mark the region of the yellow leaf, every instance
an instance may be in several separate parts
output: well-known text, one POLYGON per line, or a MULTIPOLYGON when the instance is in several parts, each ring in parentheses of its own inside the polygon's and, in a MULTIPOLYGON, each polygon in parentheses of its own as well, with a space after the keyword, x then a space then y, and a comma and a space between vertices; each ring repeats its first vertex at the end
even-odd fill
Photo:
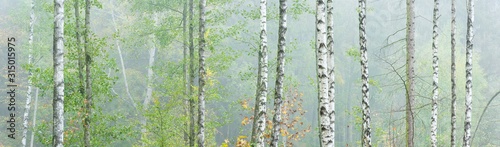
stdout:
MULTIPOLYGON (((248 117, 244 117, 241 123, 241 125, 245 126, 246 125, 249 123, 249 118, 248 117)), ((245 137, 247 136, 242 136, 245 137)), ((241 135, 240 137, 242 137, 241 135)))

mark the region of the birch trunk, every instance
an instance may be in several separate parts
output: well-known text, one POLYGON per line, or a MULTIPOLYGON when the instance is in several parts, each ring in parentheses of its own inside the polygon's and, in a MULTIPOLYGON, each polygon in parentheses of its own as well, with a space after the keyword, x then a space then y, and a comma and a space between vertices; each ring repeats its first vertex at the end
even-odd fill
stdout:
POLYGON ((259 70, 257 88, 256 104, 254 118, 254 125, 255 131, 252 132, 252 139, 251 143, 255 144, 259 147, 265 147, 265 142, 264 133, 266 126, 266 110, 268 82, 268 66, 267 43, 267 0, 261 0, 260 3, 260 40, 261 42, 259 52, 259 70))
POLYGON ((326 16, 326 11, 325 0, 317 0, 316 11, 316 45, 317 53, 316 51, 317 61, 318 90, 319 114, 319 125, 320 145, 323 147, 332 147, 334 142, 333 134, 334 129, 331 124, 332 108, 328 94, 329 84, 328 69, 328 61, 327 63, 328 52, 326 44, 327 43, 326 16))
MULTIPOLYGON (((185 115, 189 117, 189 101, 190 97, 189 90, 190 85, 189 80, 189 76, 188 51, 187 32, 187 5, 188 5, 186 0, 184 3, 183 1, 183 12, 182 21, 183 29, 182 33, 183 37, 183 65, 184 79, 184 83, 185 89, 184 94, 186 98, 184 102, 185 108, 185 115)), ((187 123, 185 125, 186 129, 184 132, 184 138, 186 142, 186 145, 189 145, 189 132, 188 134, 189 126, 189 122, 185 122, 187 123)))
POLYGON ((361 59, 361 71, 362 77, 361 75, 362 83, 362 108, 363 116, 362 121, 363 119, 362 130, 362 146, 367 147, 372 147, 371 140, 370 115, 369 94, 369 78, 368 61, 366 31, 366 0, 359 0, 359 10, 360 8, 359 15, 359 39, 361 59))
POLYGON ((451 138, 450 136, 451 141, 450 145, 451 147, 455 147, 456 145, 456 86, 455 61, 456 61, 455 56, 456 51, 455 47, 456 43, 455 39, 456 27, 456 5, 455 7, 456 0, 450 0, 452 1, 451 14, 452 12, 451 29, 451 85, 451 99, 452 97, 451 104, 451 138))
POLYGON ((189 94, 189 114, 190 118, 189 133, 189 145, 190 147, 194 147, 195 143, 195 114, 194 109, 195 111, 195 106, 193 96, 194 90, 193 90, 195 74, 195 67, 194 62, 195 64, 194 57, 194 39, 193 35, 194 29, 194 20, 193 22, 194 14, 194 9, 193 11, 194 4, 193 0, 189 0, 189 31, 188 29, 189 41, 189 71, 189 90, 188 88, 189 94))
POLYGON ((414 56, 415 49, 414 48, 415 44, 414 37, 415 28, 414 23, 415 14, 414 9, 414 0, 407 0, 407 12, 406 45, 407 49, 406 72, 407 79, 406 88, 406 139, 407 147, 414 147, 414 117, 413 108, 415 98, 414 89, 414 75, 415 77, 414 69, 414 65, 415 61, 414 56))
POLYGON ((330 102, 331 112, 329 118, 330 116, 330 123, 332 131, 332 146, 335 146, 335 93, 335 79, 334 68, 335 70, 334 61, 334 51, 333 44, 334 46, 333 33, 334 35, 333 28, 333 0, 327 0, 327 43, 328 57, 327 61, 328 67, 329 84, 328 91, 328 95, 330 102))
POLYGON ((53 48, 53 78, 54 82, 53 101, 53 138, 52 143, 54 147, 63 147, 64 137, 64 102, 64 61, 63 63, 64 55, 64 0, 54 0, 54 25, 53 48))
POLYGON ((465 147, 469 147, 471 146, 470 141, 471 136, 472 106, 472 64, 473 42, 474 33, 473 35, 474 12, 474 1, 472 0, 468 0, 467 3, 467 15, 468 13, 467 22, 467 31, 466 40, 467 38, 466 47, 466 89, 465 106, 466 108, 465 113, 464 130, 463 145, 465 147))
POLYGON ((433 41, 432 45, 433 51, 433 68, 434 72, 433 73, 433 89, 432 106, 431 127, 431 146, 433 147, 437 147, 437 128, 438 122, 437 124, 438 117, 437 119, 438 113, 438 106, 437 101, 439 92, 438 89, 438 70, 439 72, 438 63, 438 50, 437 46, 438 42, 438 27, 437 23, 439 16, 439 7, 438 9, 439 4, 439 0, 434 0, 433 27, 433 41))
MULTIPOLYGON (((145 113, 147 112, 152 96, 153 88, 154 77, 154 73, 153 68, 155 59, 156 47, 156 37, 153 33, 150 37, 151 38, 153 47, 149 50, 149 59, 148 66, 147 79, 147 83, 146 96, 143 102, 143 113, 145 113)), ((141 121, 140 121, 142 125, 141 133, 142 131, 141 140, 144 140, 145 134, 147 132, 146 127, 147 123, 147 119, 143 114, 142 117, 141 121)), ((156 12, 153 17, 154 17, 155 27, 159 26, 158 25, 158 17, 156 12)), ((144 141, 142 145, 143 146, 145 146, 144 141)))
MULTIPOLYGON (((26 102, 24 115, 23 118, 23 128, 22 141, 22 146, 25 147, 26 145, 26 141, 28 129, 28 120, 31 102, 32 82, 30 78, 32 75, 31 69, 29 69, 28 72, 28 78, 27 97, 26 102)), ((33 39, 35 13, 34 12, 35 2, 36 1, 32 0, 31 3, 30 23, 29 43, 29 46, 28 65, 30 65, 32 64, 33 56, 32 58, 33 39)))
MULTIPOLYGON (((38 95, 39 89, 37 87, 35 94, 34 110, 33 119, 33 127, 32 125, 33 131, 34 130, 35 130, 36 124, 37 107, 38 95)), ((31 135, 30 146, 31 147, 33 147, 34 137, 34 136, 36 132, 34 131, 32 133, 31 135)))
POLYGON ((85 97, 86 97, 84 102, 85 106, 84 126, 84 143, 86 147, 90 147, 91 145, 90 141, 91 139, 90 133, 91 129, 90 125, 92 112, 92 107, 93 103, 92 99, 92 89, 91 68, 91 58, 90 37, 90 9, 91 5, 90 0, 86 0, 85 17, 85 45, 84 43, 85 56, 86 82, 85 97))
POLYGON ((198 137, 198 146, 200 147, 204 147, 205 145, 205 111, 206 113, 205 106, 205 84, 206 80, 205 61, 205 50, 206 44, 205 39, 205 14, 206 0, 200 0, 199 7, 200 12, 199 27, 199 79, 199 83, 198 110, 198 124, 199 128, 198 137))
POLYGON ((278 143, 280 134, 282 119, 283 95, 283 81, 284 77, 285 55, 286 44, 287 18, 287 0, 279 0, 280 4, 279 27, 278 45, 277 62, 278 62, 276 70, 275 96, 274 103, 274 109, 275 113, 273 119, 273 127, 270 146, 273 147, 278 147, 278 143))
MULTIPOLYGON (((130 102, 137 111, 137 107, 136 104, 133 99, 130 93, 128 82, 126 74, 126 69, 124 63, 123 57, 121 49, 121 47, 118 40, 116 38, 115 40, 115 44, 117 48, 120 60, 121 68, 122 68, 122 72, 124 83, 125 89, 128 97, 130 101, 130 102)), ((111 13, 114 29, 117 34, 118 32, 118 31, 116 23, 114 10, 112 10, 111 13)))
POLYGON ((84 63, 83 58, 84 54, 81 46, 80 25, 80 8, 79 3, 81 3, 77 0, 74 1, 75 15, 75 23, 76 45, 78 53, 78 69, 79 87, 79 91, 82 98, 85 97, 85 90, 84 83, 85 83, 83 75, 84 66, 83 61, 84 63))

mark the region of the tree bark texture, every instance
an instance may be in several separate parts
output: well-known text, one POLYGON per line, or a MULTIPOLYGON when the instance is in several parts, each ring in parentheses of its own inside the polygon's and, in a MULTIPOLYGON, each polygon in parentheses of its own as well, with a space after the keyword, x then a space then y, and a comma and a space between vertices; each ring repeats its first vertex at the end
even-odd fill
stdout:
POLYGON ((285 62, 286 37, 287 25, 287 0, 279 0, 280 4, 279 7, 280 11, 279 20, 278 44, 277 63, 276 74, 275 90, 274 109, 275 113, 273 119, 273 127, 270 146, 273 147, 278 147, 279 137, 281 133, 282 114, 283 100, 283 85, 285 62))
POLYGON ((415 48, 414 32, 415 34, 414 17, 415 19, 414 4, 414 0, 407 0, 407 17, 406 40, 407 53, 406 64, 406 74, 407 78, 406 83, 406 139, 407 147, 414 147, 414 113, 413 111, 415 98, 415 88, 414 79, 415 75, 414 70, 415 59, 414 58, 415 48))
POLYGON ((359 0, 359 35, 359 39, 361 59, 361 68, 362 90, 362 111, 363 115, 362 120, 363 120, 362 129, 362 146, 367 147, 371 147, 371 139, 370 116, 369 93, 369 80, 368 61, 366 31, 366 0, 359 0))
POLYGON ((205 57, 205 49, 206 45, 205 36, 205 14, 206 0, 200 0, 199 5, 200 14, 199 23, 199 82, 198 109, 198 124, 199 128, 198 137, 198 146, 200 147, 204 147, 205 145, 205 111, 206 113, 205 106, 205 84, 206 80, 205 57))
POLYGON ((433 41, 432 45, 433 53, 433 88, 432 106, 431 123, 431 146, 433 147, 437 147, 437 128, 438 122, 437 124, 438 116, 438 106, 437 101, 439 93, 438 88, 438 75, 439 71, 438 64, 438 34, 438 26, 437 22, 440 14, 439 13, 439 0, 434 0, 433 21, 433 41))
POLYGON ((466 50, 466 86, 465 109, 465 114, 464 129, 463 146, 466 147, 470 147, 471 132, 472 110, 472 65, 473 43, 474 31, 473 33, 474 13, 474 0, 468 0, 467 3, 467 12, 468 16, 467 19, 466 50))
POLYGON ((53 101, 53 138, 52 143, 54 147, 63 147, 64 137, 64 102, 64 61, 63 63, 64 55, 64 0, 54 0, 54 24, 53 47, 53 78, 54 82, 53 101))

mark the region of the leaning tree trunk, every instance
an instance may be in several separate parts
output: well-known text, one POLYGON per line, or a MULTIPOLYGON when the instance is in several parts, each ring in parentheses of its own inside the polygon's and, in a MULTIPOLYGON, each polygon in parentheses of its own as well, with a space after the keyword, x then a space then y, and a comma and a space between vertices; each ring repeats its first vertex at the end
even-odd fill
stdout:
MULTIPOLYGON (((124 63, 123 57, 120 44, 119 43, 118 39, 115 39, 115 44, 117 48, 118 53, 120 61, 121 69, 122 72, 125 89, 125 90, 130 101, 130 102, 135 109, 136 111, 137 109, 137 108, 136 104, 133 99, 130 93, 128 82, 126 74, 126 69, 124 63)), ((115 15, 114 10, 111 10, 111 13, 113 25, 115 32, 118 33, 118 30, 115 18, 115 15)), ((110 2, 111 4, 111 1, 110 2)))
MULTIPOLYGON (((37 110, 38 94, 39 90, 37 87, 35 94, 34 110, 33 119, 33 124, 32 126, 33 130, 35 130, 36 126, 36 120, 37 110)), ((34 137, 34 136, 36 132, 34 131, 33 131, 31 135, 30 146, 31 147, 33 147, 34 137)))
MULTIPOLYGON (((28 80, 27 97, 26 102, 24 115, 23 120, 23 128, 22 141, 22 146, 24 147, 26 146, 26 142, 28 127, 28 119, 30 108, 31 102, 32 82, 30 78, 32 75, 31 69, 29 69, 28 72, 28 80)), ((33 38, 34 22, 35 16, 34 9, 35 5, 35 1, 33 0, 31 2, 30 25, 29 42, 29 48, 28 53, 29 51, 28 60, 28 64, 30 65, 32 64, 33 56, 32 58, 33 38)))
POLYGON ((455 7, 456 0, 451 0, 452 2, 452 6, 451 11, 452 15, 451 26, 451 85, 451 128, 450 145, 451 147, 455 147, 456 145, 456 86, 455 61, 456 61, 455 56, 456 51, 455 48, 456 43, 455 39, 456 27, 456 5, 455 7))
POLYGON ((431 127, 431 146, 433 147, 437 147, 437 128, 438 122, 437 124, 438 108, 437 100, 438 98, 438 69, 439 71, 438 64, 438 50, 437 46, 438 42, 438 28, 437 23, 439 16, 439 10, 438 6, 439 4, 439 0, 434 0, 433 21, 433 41, 432 45, 433 53, 433 71, 434 69, 433 76, 433 89, 432 106, 431 127))
MULTIPOLYGON (((142 125, 141 132, 141 140, 144 140, 146 136, 147 129, 146 128, 147 123, 147 119, 144 114, 147 112, 152 96, 153 91, 154 73, 153 68, 155 59, 156 49, 157 51, 156 44, 156 37, 153 33, 150 37, 152 41, 152 46, 153 46, 149 51, 149 60, 148 64, 147 81, 146 96, 143 102, 143 112, 141 120, 141 127, 142 125)), ((154 17, 155 27, 157 27, 159 22, 158 21, 158 17, 156 12, 153 17, 154 17)), ((141 146, 145 146, 144 141, 141 146)))
POLYGON ((361 75, 362 83, 362 108, 363 116, 362 121, 363 119, 362 130, 362 146, 367 147, 371 147, 371 139, 370 116, 369 93, 369 84, 368 61, 366 31, 366 26, 365 22, 366 16, 366 0, 359 0, 359 34, 360 38, 359 39, 361 59, 361 68, 362 68, 361 72, 362 76, 361 75))
POLYGON ((63 147, 64 137, 64 84, 64 61, 63 63, 64 55, 64 0, 54 0, 54 24, 53 47, 53 78, 54 82, 53 101, 53 138, 52 143, 54 147, 63 147))
POLYGON ((199 7, 200 12, 199 25, 199 83, 198 110, 198 124, 199 128, 198 137, 198 146, 200 147, 204 147, 205 145, 205 111, 206 113, 205 106, 205 83, 206 79, 205 62, 205 49, 206 45, 205 38, 205 14, 206 0, 200 0, 199 7))
POLYGON ((329 83, 328 91, 328 95, 330 103, 331 111, 329 118, 330 116, 330 123, 332 131, 332 146, 335 146, 335 80, 334 67, 335 69, 334 62, 334 51, 333 44, 334 46, 333 33, 333 0, 327 0, 327 53, 327 60, 328 68, 327 70, 329 78, 328 85, 329 83))
POLYGON ((330 99, 328 95, 329 84, 328 69, 328 63, 327 61, 328 53, 326 45, 327 36, 326 23, 325 25, 326 17, 326 13, 325 0, 317 0, 316 11, 316 47, 317 65, 318 87, 319 117, 319 125, 320 145, 323 147, 329 147, 333 146, 334 141, 333 134, 334 129, 331 124, 331 117, 333 112, 330 99))
POLYGON ((467 11, 468 15, 467 20, 467 31, 466 40, 467 38, 466 47, 466 91, 465 104, 466 108, 465 115, 464 129, 463 146, 465 147, 469 147, 471 146, 470 142, 471 134, 471 128, 472 106, 472 64, 473 42, 474 33, 473 35, 474 10, 474 1, 472 0, 468 0, 467 3, 467 11))
POLYGON ((189 139, 189 145, 190 147, 194 147, 195 143, 195 111, 194 113, 195 107, 195 102, 193 98, 193 96, 194 90, 193 90, 195 74, 195 67, 194 50, 194 39, 193 35, 194 29, 194 20, 193 22, 194 14, 194 9, 193 11, 194 4, 193 0, 189 0, 189 28, 188 32, 189 38, 189 89, 188 87, 189 95, 189 114, 190 118, 189 119, 190 123, 189 128, 189 135, 188 133, 189 139))
POLYGON ((260 0, 260 22, 261 20, 260 27, 261 28, 260 35, 260 42, 261 40, 260 48, 258 52, 259 60, 258 80, 257 87, 256 102, 255 100, 256 105, 255 110, 251 143, 255 144, 260 147, 263 147, 265 143, 264 133, 266 126, 266 106, 268 83, 268 66, 267 43, 267 14, 266 10, 267 6, 267 0, 260 0))
POLYGON ((414 34, 415 30, 414 21, 415 16, 414 7, 414 0, 407 0, 407 13, 406 44, 407 50, 406 69, 406 73, 407 79, 405 87, 406 87, 406 139, 407 147, 414 147, 414 115, 413 108, 415 97, 415 93, 414 76, 415 78, 414 67, 415 60, 414 58, 415 48, 414 34))
POLYGON ((278 46, 277 61, 278 65, 276 69, 275 95, 274 104, 274 109, 275 113, 273 119, 273 127, 270 146, 273 147, 278 147, 278 143, 280 134, 282 119, 283 95, 283 84, 284 74, 285 58, 286 40, 287 22, 286 24, 287 18, 287 0, 280 0, 279 31, 279 37, 278 35, 279 41, 278 46))
POLYGON ((90 9, 91 5, 90 0, 86 0, 85 17, 85 33, 84 31, 85 39, 84 47, 85 53, 85 61, 86 77, 85 102, 84 100, 85 108, 84 125, 84 143, 86 147, 90 147, 91 146, 90 141, 91 138, 90 133, 91 129, 90 126, 92 111, 92 104, 93 106, 92 97, 92 89, 91 68, 91 57, 90 36, 90 9))

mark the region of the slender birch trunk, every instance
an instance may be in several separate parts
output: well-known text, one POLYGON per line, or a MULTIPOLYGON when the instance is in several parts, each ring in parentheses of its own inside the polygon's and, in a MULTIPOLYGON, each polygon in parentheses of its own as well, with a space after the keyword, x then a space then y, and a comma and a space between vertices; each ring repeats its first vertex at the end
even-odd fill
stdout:
MULTIPOLYGON (((186 98, 184 102, 185 108, 185 115, 189 117, 189 102, 190 96, 189 89, 190 85, 189 80, 189 75, 188 50, 187 31, 187 16, 188 14, 187 9, 188 1, 184 1, 186 2, 183 2, 183 14, 182 19, 183 33, 182 31, 183 39, 182 37, 183 43, 183 61, 184 83, 185 89, 184 94, 186 98)), ((186 145, 189 145, 189 131, 188 133, 189 127, 189 122, 185 122, 187 123, 185 125, 186 129, 184 132, 184 138, 186 142, 186 145)))
POLYGON ((368 60, 366 32, 366 0, 359 0, 359 7, 360 11, 359 11, 359 39, 361 59, 361 71, 362 77, 361 75, 362 83, 362 106, 363 116, 362 121, 363 119, 362 130, 362 146, 367 147, 372 147, 371 140, 370 115, 369 94, 369 79, 368 60))
POLYGON ((280 12, 279 19, 280 17, 279 24, 278 48, 277 59, 278 65, 276 69, 275 95, 274 104, 274 109, 275 113, 273 119, 273 127, 270 146, 273 147, 278 147, 278 143, 280 134, 282 119, 283 95, 283 82, 284 76, 285 56, 286 42, 287 20, 287 0, 280 0, 280 12))
MULTIPOLYGON (((147 77, 147 81, 146 96, 143 102, 143 113, 145 113, 147 112, 152 96, 153 88, 154 77, 154 73, 153 69, 155 58, 155 54, 157 49, 156 46, 156 37, 153 33, 150 37, 151 38, 153 47, 149 50, 149 59, 147 77)), ((141 132, 141 141, 142 139, 143 141, 147 131, 146 128, 147 123, 147 119, 144 114, 143 114, 141 119, 140 121, 142 125, 141 132)), ((158 25, 158 15, 155 11, 154 17, 155 27, 159 26, 158 25)), ((145 146, 144 141, 141 146, 145 146)))
MULTIPOLYGON (((23 127, 22 142, 22 146, 25 147, 26 145, 26 141, 28 129, 28 120, 31 102, 32 82, 30 78, 32 75, 31 69, 29 69, 28 72, 28 78, 27 97, 26 102, 24 115, 23 118, 23 127)), ((35 5, 35 1, 33 0, 31 2, 30 25, 29 42, 29 48, 28 53, 29 51, 28 60, 28 64, 31 65, 32 63, 33 58, 32 56, 33 40, 34 24, 35 16, 34 9, 35 5)))
POLYGON ((433 76, 433 89, 432 106, 431 127, 431 146, 433 147, 437 147, 437 128, 438 122, 437 124, 438 117, 437 119, 438 113, 438 106, 437 101, 439 92, 438 89, 438 74, 439 70, 438 65, 438 50, 437 46, 438 42, 438 27, 437 22, 440 14, 439 13, 439 0, 434 0, 433 21, 433 41, 432 45, 433 51, 433 71, 434 69, 433 76))
MULTIPOLYGON (((121 66, 124 83, 125 88, 126 92, 131 104, 137 111, 137 107, 136 104, 133 99, 130 93, 128 82, 126 74, 126 69, 124 63, 123 57, 121 49, 121 47, 118 40, 116 38, 115 40, 115 44, 117 48, 118 53, 120 60, 120 64, 121 66)), ((114 28, 115 32, 118 33, 117 25, 116 23, 114 10, 111 10, 111 14, 114 28)))
POLYGON ((406 45, 407 49, 406 72, 407 79, 406 84, 406 139, 407 147, 414 147, 414 115, 413 111, 415 98, 415 94, 414 89, 415 89, 414 80, 415 75, 414 71, 414 67, 415 59, 414 60, 415 46, 414 35, 415 31, 414 20, 415 16, 414 7, 414 0, 407 0, 407 12, 406 45))
POLYGON ((267 115, 266 112, 266 108, 268 88, 268 66, 267 43, 267 0, 261 0, 260 3, 260 40, 261 42, 259 52, 259 72, 258 76, 261 78, 258 78, 256 104, 254 118, 254 125, 255 131, 252 132, 252 139, 251 143, 255 144, 259 147, 265 147, 265 142, 264 133, 266 126, 266 119, 267 115))
POLYGON ((54 0, 54 25, 53 48, 53 78, 54 82, 53 103, 53 138, 52 143, 54 147, 63 147, 64 137, 64 84, 64 61, 63 63, 64 55, 64 0, 54 0))
POLYGON ((199 7, 200 12, 199 25, 199 83, 198 110, 198 124, 199 128, 198 137, 198 146, 200 147, 204 147, 205 145, 205 111, 206 113, 205 106, 205 84, 206 80, 205 61, 205 50, 206 44, 205 39, 205 14, 206 0, 200 0, 199 7))
POLYGON ((91 57, 90 36, 90 10, 91 4, 90 0, 86 0, 85 17, 85 33, 84 31, 85 36, 84 40, 85 42, 84 46, 85 54, 85 59, 86 79, 85 102, 84 100, 85 108, 84 125, 84 143, 86 147, 90 147, 91 145, 90 141, 91 139, 90 133, 91 129, 90 125, 92 113, 93 98, 92 97, 92 89, 91 68, 91 57))
POLYGON ((80 8, 79 3, 81 3, 77 0, 74 1, 75 15, 75 27, 76 41, 76 45, 78 53, 78 69, 79 87, 79 91, 82 97, 85 97, 85 88, 84 83, 85 83, 83 75, 84 66, 83 62, 84 62, 83 56, 84 58, 84 53, 82 47, 81 48, 80 23, 80 8))
POLYGON ((466 44, 466 91, 465 104, 466 108, 465 115, 464 129, 463 146, 466 147, 470 147, 471 130, 472 112, 472 66, 473 40, 474 34, 473 30, 474 16, 474 1, 472 0, 468 0, 467 3, 467 15, 468 13, 467 22, 467 33, 466 37, 467 41, 466 44))
POLYGON ((451 85, 451 98, 452 96, 451 105, 451 132, 450 141, 451 141, 450 145, 451 147, 455 147, 456 145, 456 94, 456 77, 455 70, 456 72, 455 63, 456 59, 455 58, 456 49, 455 48, 456 43, 455 39, 456 27, 456 5, 455 7, 456 0, 450 0, 452 1, 451 14, 452 12, 451 29, 451 85))
POLYGON ((330 99, 328 95, 329 84, 328 67, 328 52, 326 44, 327 42, 326 11, 325 0, 317 0, 316 11, 316 45, 317 53, 316 51, 317 61, 318 91, 319 113, 319 125, 320 145, 323 147, 332 147, 334 142, 334 129, 331 124, 331 117, 333 112, 330 99))
MULTIPOLYGON (((36 126, 36 120, 37 116, 36 118, 37 113, 38 95, 39 90, 40 89, 36 88, 35 97, 34 107, 33 120, 33 127, 32 125, 33 130, 35 130, 36 126)), ((34 136, 36 133, 37 132, 33 131, 31 135, 30 146, 31 147, 33 147, 34 140, 34 136)))
POLYGON ((334 35, 333 28, 333 0, 327 0, 327 12, 326 16, 327 26, 327 51, 328 49, 327 57, 328 71, 329 80, 328 95, 330 102, 331 112, 329 118, 330 116, 330 123, 332 131, 332 146, 335 146, 335 93, 335 76, 334 55, 334 51, 333 44, 334 46, 333 33, 334 35))
POLYGON ((190 122, 189 129, 189 145, 190 147, 194 147, 195 143, 195 106, 195 102, 193 98, 194 92, 193 88, 194 84, 195 73, 194 48, 194 39, 193 35, 194 31, 194 20, 193 22, 194 16, 194 9, 193 11, 194 4, 193 0, 189 0, 189 28, 188 32, 189 38, 189 89, 188 87, 189 95, 189 113, 190 119, 189 117, 190 122))

